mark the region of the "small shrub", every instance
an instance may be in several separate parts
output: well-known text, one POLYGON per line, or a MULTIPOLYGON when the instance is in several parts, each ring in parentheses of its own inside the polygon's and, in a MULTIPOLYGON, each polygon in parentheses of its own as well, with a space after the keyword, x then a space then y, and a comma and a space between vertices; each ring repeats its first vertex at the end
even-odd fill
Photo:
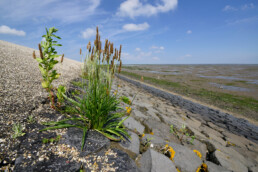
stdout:
MULTIPOLYGON (((54 34, 59 30, 53 27, 48 30, 46 27, 46 35, 41 36, 44 37, 46 41, 41 41, 41 44, 38 44, 39 47, 40 57, 36 57, 35 52, 34 50, 33 54, 33 58, 37 60, 39 64, 39 68, 42 75, 42 79, 41 81, 42 87, 48 91, 49 92, 49 96, 51 103, 51 107, 55 109, 54 96, 54 87, 52 83, 52 82, 60 77, 60 73, 56 73, 58 72, 54 69, 54 67, 59 61, 54 59, 56 58, 60 56, 61 55, 57 55, 57 53, 54 47, 55 46, 62 46, 61 44, 57 44, 57 41, 54 41, 53 38, 54 37, 58 39, 62 39, 54 34)), ((58 89, 64 90, 63 89, 64 86, 60 86, 58 89)), ((64 54, 61 59, 61 63, 63 60, 64 54)))

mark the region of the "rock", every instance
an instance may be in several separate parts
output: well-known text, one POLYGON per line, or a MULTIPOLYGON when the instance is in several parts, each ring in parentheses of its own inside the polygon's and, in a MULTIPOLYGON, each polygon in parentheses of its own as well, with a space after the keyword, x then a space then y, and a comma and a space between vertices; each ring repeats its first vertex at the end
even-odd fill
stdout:
MULTIPOLYGON (((190 142, 184 145, 186 146, 192 150, 198 150, 202 155, 202 159, 206 159, 206 155, 208 151, 207 148, 206 144, 203 143, 196 139, 195 138, 192 145, 190 142)), ((188 141, 192 140, 190 139, 192 138, 188 138, 188 141)))
POLYGON ((15 161, 15 165, 14 172, 19 172, 24 171, 28 172, 43 171, 49 171, 64 172, 62 171, 70 172, 79 171, 81 166, 81 163, 70 161, 68 159, 56 156, 52 154, 49 158, 49 160, 47 161, 39 161, 35 164, 31 164, 33 163, 31 162, 26 161, 22 163, 16 163, 15 161), (28 163, 25 163, 26 162, 28 163))
POLYGON ((175 136, 171 133, 170 132, 170 128, 169 126, 165 124, 160 122, 153 119, 149 119, 144 121, 145 126, 147 127, 149 131, 146 132, 151 132, 151 130, 154 134, 155 135, 165 140, 166 141, 172 141, 178 143, 179 143, 179 141, 176 136, 175 136))
POLYGON ((121 172, 125 171, 132 172, 139 172, 139 171, 134 161, 124 152, 120 150, 116 149, 107 149, 109 150, 99 152, 96 154, 89 155, 85 157, 84 158, 85 163, 83 164, 85 172, 86 171, 116 171, 121 172))
POLYGON ((135 129, 138 133, 139 131, 139 134, 143 134, 144 132, 145 127, 140 123, 137 121, 132 117, 128 117, 124 122, 125 127, 134 131, 135 129))
POLYGON ((86 155, 98 152, 104 149, 107 149, 110 145, 110 140, 98 132, 93 130, 89 130, 87 133, 85 141, 85 143, 82 153, 81 150, 81 144, 83 133, 82 129, 74 128, 69 128, 66 135, 62 136, 65 138, 61 143, 63 143, 71 146, 76 148, 80 152, 80 156, 86 156, 86 155))
POLYGON ((173 162, 167 157, 166 156, 151 149, 150 149, 144 153, 141 158, 139 162, 140 164, 140 168, 142 172, 161 172, 159 171, 166 172, 177 172, 177 170, 173 162))
POLYGON ((242 163, 240 159, 244 158, 245 157, 240 157, 241 155, 236 152, 230 155, 218 150, 217 149, 214 153, 214 155, 216 158, 219 164, 224 167, 235 172, 248 172, 248 168, 242 163), (235 154, 234 155, 234 156, 231 155, 235 154))
POLYGON ((130 132, 128 132, 131 137, 131 139, 129 140, 122 141, 119 143, 121 147, 134 153, 137 155, 139 154, 140 143, 138 135, 134 133, 129 131, 130 132))
POLYGON ((194 152, 188 148, 178 144, 171 142, 167 144, 172 147, 175 152, 175 155, 173 159, 175 164, 179 169, 180 171, 189 172, 196 172, 196 171, 202 164, 202 163, 201 159, 197 156, 195 152, 194 152))
POLYGON ((147 142, 145 141, 149 140, 149 142, 155 145, 164 146, 166 143, 166 141, 162 139, 162 138, 155 135, 147 134, 145 134, 143 138, 142 136, 142 142, 147 142))
POLYGON ((141 112, 136 109, 133 109, 132 112, 132 116, 136 119, 142 121, 148 118, 148 117, 141 112))
POLYGON ((254 166, 252 167, 251 167, 249 171, 252 172, 257 172, 258 170, 258 166, 254 166))
POLYGON ((150 118, 152 118, 158 121, 160 121, 160 118, 156 115, 160 113, 156 110, 150 107, 149 106, 147 113, 146 111, 146 115, 150 118))
POLYGON ((208 171, 211 172, 233 172, 221 166, 215 164, 209 161, 207 161, 205 162, 208 167, 208 171))

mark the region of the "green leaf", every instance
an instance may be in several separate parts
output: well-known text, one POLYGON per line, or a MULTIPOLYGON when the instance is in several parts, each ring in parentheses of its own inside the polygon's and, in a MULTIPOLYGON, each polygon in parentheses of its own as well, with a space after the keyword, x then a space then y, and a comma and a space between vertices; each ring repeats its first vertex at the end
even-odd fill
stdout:
POLYGON ((81 148, 81 152, 83 149, 85 144, 85 140, 87 131, 87 128, 85 126, 83 129, 83 136, 82 141, 81 145, 82 143, 81 148))
POLYGON ((43 88, 48 88, 49 86, 49 82, 48 81, 44 81, 41 83, 43 88))
POLYGON ((42 63, 44 61, 40 58, 36 58, 36 60, 40 63, 42 63))

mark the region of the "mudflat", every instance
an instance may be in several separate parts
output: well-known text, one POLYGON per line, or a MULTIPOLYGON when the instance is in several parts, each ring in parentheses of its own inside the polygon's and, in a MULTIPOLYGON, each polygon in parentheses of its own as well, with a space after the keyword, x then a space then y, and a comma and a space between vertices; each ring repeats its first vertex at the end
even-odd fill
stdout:
POLYGON ((141 79, 142 75, 144 78, 144 82, 146 82, 156 86, 179 94, 215 107, 221 108, 221 109, 252 121, 258 121, 258 65, 128 65, 123 68, 122 74, 132 77, 135 79, 141 79))

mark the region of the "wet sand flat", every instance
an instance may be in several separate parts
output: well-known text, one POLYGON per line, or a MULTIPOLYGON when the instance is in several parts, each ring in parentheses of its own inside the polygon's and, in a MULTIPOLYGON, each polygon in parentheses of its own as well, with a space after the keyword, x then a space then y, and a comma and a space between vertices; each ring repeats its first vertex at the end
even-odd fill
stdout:
POLYGON ((136 78, 136 75, 144 77, 146 82, 154 85, 180 94, 208 104, 214 105, 227 111, 232 112, 247 118, 258 120, 258 65, 128 65, 124 66, 122 74, 136 78))

